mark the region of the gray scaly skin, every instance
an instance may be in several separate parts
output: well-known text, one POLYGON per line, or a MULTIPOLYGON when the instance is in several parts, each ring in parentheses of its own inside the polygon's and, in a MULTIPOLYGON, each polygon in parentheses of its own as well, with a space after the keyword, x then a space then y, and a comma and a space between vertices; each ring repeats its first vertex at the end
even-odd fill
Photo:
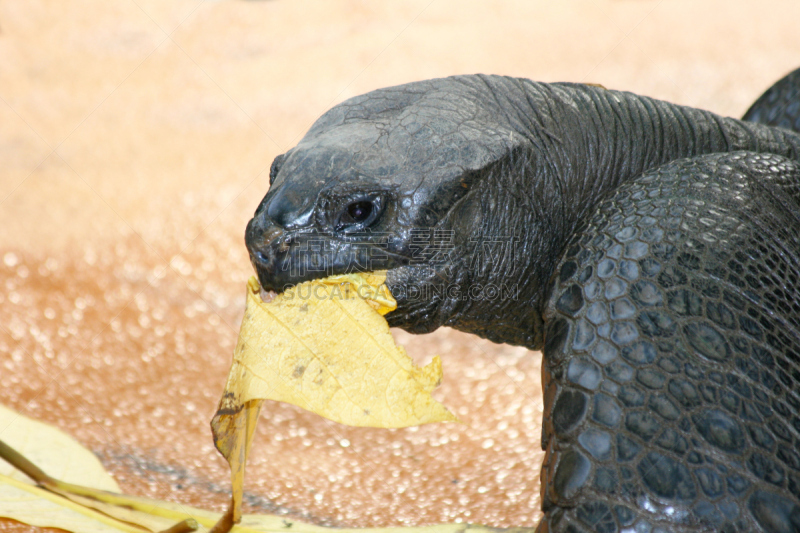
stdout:
POLYGON ((743 116, 743 120, 781 127, 795 131, 800 133, 800 68, 787 75, 776 83, 757 100, 743 116))
POLYGON ((547 454, 541 477, 545 517, 539 527, 541 532, 706 531, 800 532, 800 208, 800 136, 789 130, 740 121, 631 94, 576 84, 546 84, 495 76, 458 76, 379 90, 344 102, 324 114, 295 148, 275 159, 270 175, 272 186, 247 227, 246 244, 263 287, 277 291, 306 280, 357 269, 388 269, 387 282, 399 306, 387 316, 390 325, 418 333, 448 326, 496 341, 544 350, 545 419, 542 442, 547 454))

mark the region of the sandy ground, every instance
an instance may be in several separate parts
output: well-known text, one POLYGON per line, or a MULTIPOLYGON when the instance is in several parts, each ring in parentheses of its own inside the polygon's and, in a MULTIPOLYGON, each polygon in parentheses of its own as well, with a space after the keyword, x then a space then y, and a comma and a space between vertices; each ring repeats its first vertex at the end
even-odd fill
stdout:
MULTIPOLYGON (((203 1, 114 0, 58 2, 5 0, 0 9, 0 401, 20 412, 59 425, 97 453, 126 491, 222 509, 227 501, 227 470, 211 445, 208 425, 222 388, 243 308, 244 282, 251 273, 242 238, 244 226, 267 188, 271 158, 293 146, 320 113, 343 99, 383 86, 459 73, 497 73, 550 81, 594 82, 738 117, 775 80, 800 64, 800 2, 791 1, 708 0, 704 2, 673 0, 502 1, 422 0, 375 2, 347 0, 203 1)), ((420 361, 432 353, 442 354, 447 380, 437 393, 466 423, 390 431, 346 428, 285 405, 267 404, 260 424, 247 484, 249 512, 278 512, 320 523, 361 526, 424 524, 463 521, 500 526, 535 525, 539 515, 540 418, 539 355, 446 330, 427 336, 396 335, 420 361)), ((0 530, 29 530, 0 520, 0 530)))

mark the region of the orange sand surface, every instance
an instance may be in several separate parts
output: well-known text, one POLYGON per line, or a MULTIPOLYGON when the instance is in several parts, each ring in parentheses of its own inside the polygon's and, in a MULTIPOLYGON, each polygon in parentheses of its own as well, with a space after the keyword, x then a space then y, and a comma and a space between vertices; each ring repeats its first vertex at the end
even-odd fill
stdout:
MULTIPOLYGON (((641 0, 509 1, 421 0, 374 2, 349 0, 199 1, 130 0, 86 1, 4 0, 0 10, 0 403, 61 427, 98 454, 126 491, 223 510, 228 500, 228 471, 212 446, 209 424, 223 387, 244 306, 244 284, 251 270, 243 243, 244 226, 267 189, 270 160, 295 144, 319 114, 342 100, 376 88, 426 78, 477 72, 505 74, 547 81, 594 82, 738 117, 775 80, 800 64, 800 2, 768 0, 641 0)), ((351 526, 408 525, 460 521, 502 526, 537 524, 541 410, 539 354, 445 330, 426 336, 396 335, 418 360, 441 353, 446 380, 436 394, 465 422, 401 430, 349 429, 287 405, 268 403, 263 411, 246 484, 247 512, 273 512, 319 523, 351 526)), ((28 527, 0 520, 0 530, 29 531, 28 527)))

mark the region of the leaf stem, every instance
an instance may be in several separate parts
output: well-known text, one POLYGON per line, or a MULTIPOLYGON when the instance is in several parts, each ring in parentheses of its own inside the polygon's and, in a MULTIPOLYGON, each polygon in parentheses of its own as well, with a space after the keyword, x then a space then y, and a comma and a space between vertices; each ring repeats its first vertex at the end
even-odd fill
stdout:
MULTIPOLYGON (((104 503, 126 507, 148 514, 170 519, 184 519, 161 533, 185 533, 196 531, 199 527, 198 522, 192 517, 185 518, 185 513, 166 512, 146 500, 106 491, 64 482, 48 475, 24 456, 0 439, 0 457, 34 481, 38 487, 64 498, 69 498, 70 494, 89 498, 104 503)), ((79 507, 89 512, 88 516, 96 517, 98 511, 76 502, 71 502, 71 507, 79 507)), ((118 522, 114 517, 110 517, 114 522, 118 522)), ((115 523, 116 528, 120 526, 115 523)), ((104 513, 99 513, 105 517, 104 513)))
POLYGON ((0 439, 0 457, 33 480, 37 485, 44 486, 52 485, 55 480, 46 474, 39 468, 21 454, 0 439))

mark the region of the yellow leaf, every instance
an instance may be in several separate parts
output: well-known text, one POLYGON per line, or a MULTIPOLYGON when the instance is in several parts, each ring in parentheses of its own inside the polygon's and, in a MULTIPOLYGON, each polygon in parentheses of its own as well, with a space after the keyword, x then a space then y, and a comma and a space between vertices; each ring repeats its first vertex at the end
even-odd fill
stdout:
POLYGON ((224 519, 211 531, 227 531, 240 517, 245 464, 262 400, 269 399, 291 403, 337 422, 355 426, 398 428, 440 421, 457 421, 456 417, 429 394, 443 379, 439 356, 422 369, 414 365, 404 349, 395 344, 383 315, 397 307, 385 284, 385 272, 377 272, 372 274, 337 276, 301 284, 277 296, 267 304, 261 299, 258 281, 252 277, 247 284, 247 305, 225 390, 212 424, 216 447, 231 465, 233 491, 231 503, 224 519))
MULTIPOLYGON (((28 418, 0 405, 0 436, 6 444, 25 456, 43 470, 66 481, 74 483, 78 482, 101 490, 120 491, 116 481, 106 472, 97 458, 70 436, 51 426, 28 418)), ((0 516, 41 527, 55 527, 70 531, 95 531, 99 533, 126 531, 124 524, 119 524, 100 513, 83 507, 57 495, 35 486, 27 477, 5 461, 0 461, 0 516)))
POLYGON ((358 275, 338 276, 305 283, 287 290, 269 303, 264 303, 259 294, 258 282, 253 277, 248 284, 246 309, 224 396, 240 406, 253 400, 271 399, 293 404, 340 423, 355 426, 399 428, 441 421, 453 421, 457 418, 429 395, 442 379, 441 360, 437 357, 423 369, 415 366, 403 348, 395 345, 387 323, 376 310, 387 312, 397 306, 383 283, 386 275, 372 274, 366 278, 358 275))
MULTIPOLYGON (((94 454, 80 445, 75 439, 52 426, 26 417, 0 405, 0 438, 10 446, 24 455, 49 475, 66 482, 79 483, 99 489, 115 492, 121 491, 118 484, 104 469, 100 462, 94 454), (60 451, 57 455, 53 453, 53 449, 60 451)), ((25 475, 17 471, 6 462, 0 460, 0 473, 25 482, 30 481, 25 475)))

